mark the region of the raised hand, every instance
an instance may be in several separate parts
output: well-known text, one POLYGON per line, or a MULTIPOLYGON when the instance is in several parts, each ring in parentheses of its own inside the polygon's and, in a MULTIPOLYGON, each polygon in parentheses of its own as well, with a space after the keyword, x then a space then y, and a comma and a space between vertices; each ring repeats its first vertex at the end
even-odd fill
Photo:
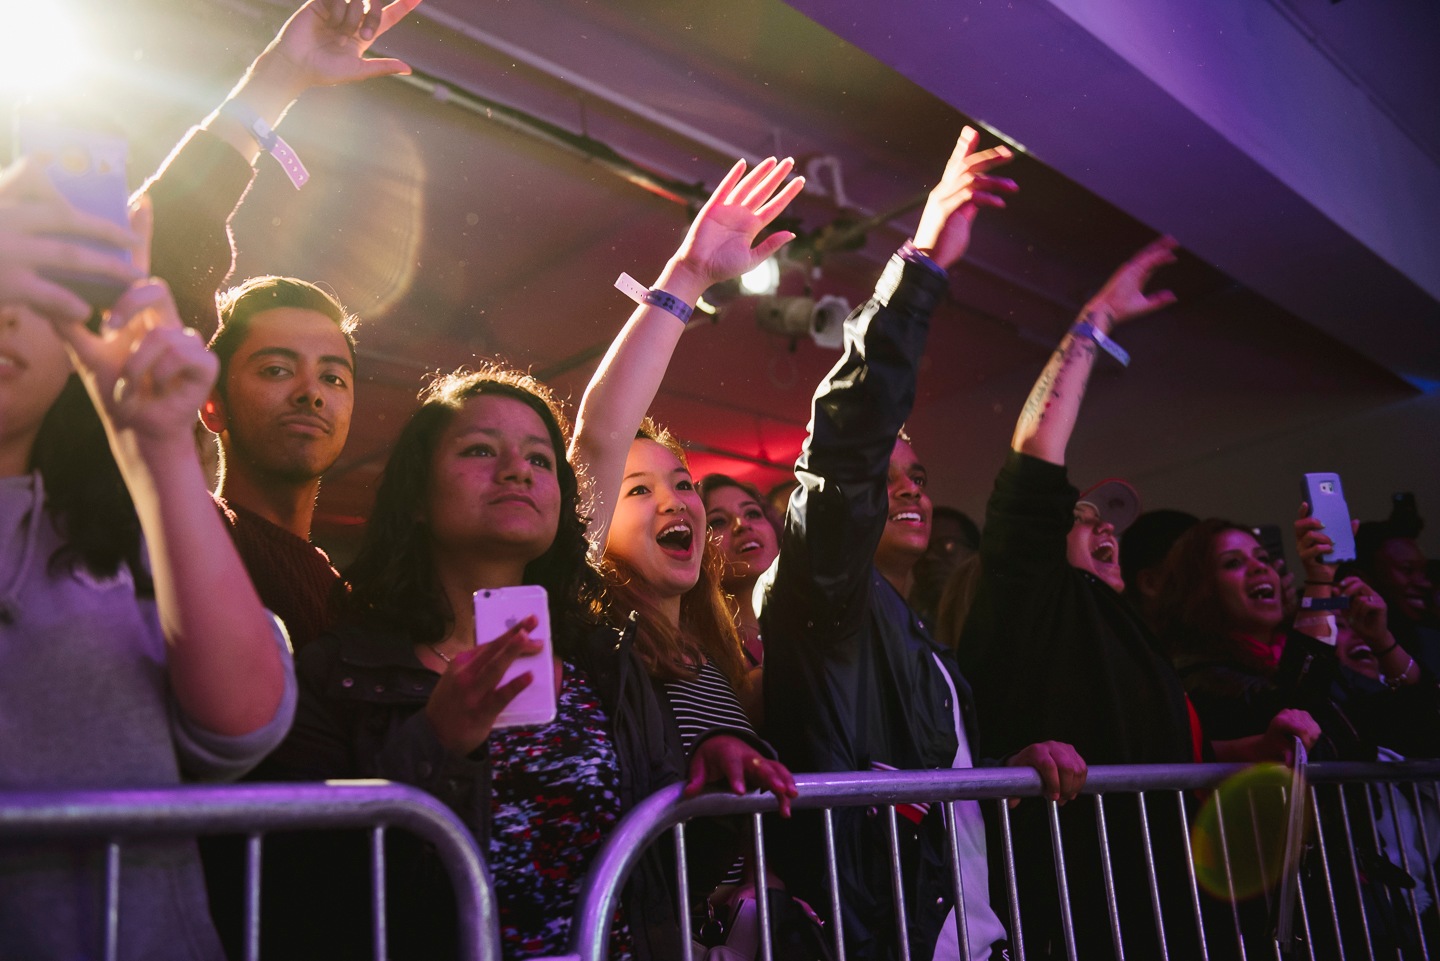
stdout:
POLYGON ((411 68, 401 60, 385 58, 367 59, 363 56, 376 40, 418 6, 421 0, 395 0, 383 6, 376 0, 371 0, 367 8, 365 0, 310 0, 289 19, 266 52, 275 52, 293 69, 296 82, 305 86, 339 85, 387 75, 408 74, 411 68))
MULTIPOLYGON (((1323 562, 1323 556, 1334 549, 1333 539, 1324 532, 1324 524, 1317 518, 1312 516, 1310 505, 1302 501, 1294 527, 1298 553, 1307 583, 1316 584, 1333 582, 1337 564, 1323 562)), ((1352 521, 1352 531, 1358 531, 1359 521, 1352 521)))
POLYGON ((114 441, 118 441, 117 456, 138 443, 142 455, 147 444, 193 445, 193 427, 197 412, 213 386, 219 365, 194 330, 181 324, 170 291, 163 281, 154 278, 133 284, 112 307, 100 332, 94 334, 80 321, 54 324, 114 441))
POLYGON ((696 796, 708 784, 717 783, 726 786, 735 794, 742 795, 749 790, 770 791, 777 796, 781 816, 790 817, 790 800, 798 795, 793 776, 783 764, 766 758, 751 745, 739 738, 728 735, 718 735, 704 740, 696 750, 691 760, 689 776, 682 793, 686 797, 696 796))
POLYGON ((137 234, 102 218, 73 208, 48 178, 38 157, 24 157, 0 173, 0 304, 22 304, 60 324, 78 324, 90 317, 91 305, 50 277, 56 272, 83 273, 130 283, 142 276, 140 269, 115 252, 96 249, 87 242, 128 249, 137 244, 137 234))
MULTIPOLYGON (((672 260, 672 275, 684 275, 687 288, 693 284, 697 294, 715 283, 737 277, 757 266, 795 237, 791 231, 777 231, 756 246, 755 239, 804 188, 804 177, 784 182, 795 164, 789 157, 779 161, 772 157, 759 163, 747 173, 744 159, 736 162, 699 212, 672 260)), ((675 292, 679 296, 688 297, 688 288, 685 293, 675 292)))
POLYGON ((519 622, 493 642, 476 646, 457 655, 437 684, 426 705, 426 715, 441 744, 452 753, 462 756, 470 754, 486 741, 500 713, 518 694, 532 683, 552 683, 550 676, 537 678, 527 672, 502 685, 501 680, 517 658, 538 654, 543 648, 540 643, 531 640, 529 634, 539 623, 533 615, 519 622))
POLYGON ((1385 650, 1393 646, 1394 639, 1387 627, 1387 606, 1384 600, 1367 584, 1358 577, 1352 576, 1340 580, 1337 585, 1342 595, 1350 598, 1350 605, 1344 612, 1345 619, 1355 634, 1362 638, 1372 650, 1385 650))
POLYGON ((1009 162, 1013 156, 1011 150, 1003 145, 975 153, 980 133, 967 125, 962 131, 940 180, 930 193, 914 239, 915 245, 946 270, 962 258, 970 243, 971 228, 981 207, 1003 208, 1007 205, 1002 195, 1016 192, 1019 186, 1011 179, 989 175, 988 171, 1009 162))
POLYGON ((1175 302, 1176 296, 1168 289, 1147 294, 1144 289, 1157 269, 1176 260, 1174 252, 1179 243, 1172 237, 1163 235, 1139 251, 1117 269, 1087 306, 1086 311, 1093 323, 1114 326, 1149 313, 1175 302))

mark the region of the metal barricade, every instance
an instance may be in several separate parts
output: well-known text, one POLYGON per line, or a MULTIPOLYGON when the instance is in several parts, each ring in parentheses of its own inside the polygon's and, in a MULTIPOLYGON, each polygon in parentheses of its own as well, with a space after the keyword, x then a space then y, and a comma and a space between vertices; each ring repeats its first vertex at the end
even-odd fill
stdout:
POLYGON ((0 845, 54 841, 97 842, 106 848, 104 957, 109 961, 117 958, 123 845, 132 840, 238 833, 247 835, 245 935, 247 961, 259 957, 260 875, 263 835, 271 831, 369 828, 371 835, 372 919, 376 959, 388 958, 385 903, 385 834, 390 829, 406 830, 434 846, 448 873, 457 901, 461 958, 465 961, 500 961, 497 910, 488 869, 469 830, 441 802, 417 788, 381 781, 334 782, 319 784, 200 786, 69 792, 0 791, 0 845))
MULTIPOLYGON (((1148 949, 1130 952, 1135 958, 1241 958, 1376 959, 1440 958, 1432 923, 1440 892, 1433 868, 1440 850, 1440 762, 1315 764, 1257 786, 1232 779, 1254 768, 1232 764, 1091 767, 1079 806, 1092 808, 1094 818, 1069 816, 1063 831, 1059 805, 1044 799, 1024 803, 1043 805, 1058 900, 1058 940, 1050 949, 1074 961, 1092 953, 1123 959, 1132 938, 1142 934, 1148 949), (1130 876, 1143 878, 1148 891, 1119 890, 1113 856, 1118 832, 1139 839, 1133 852, 1144 856, 1130 876), (1102 905, 1098 921, 1109 944, 1078 943, 1070 905, 1075 894, 1102 905), (1066 856, 1081 823, 1097 843, 1097 864, 1066 856), (1381 860, 1410 882, 1377 883, 1381 860), (1196 831, 1201 804, 1209 804, 1211 830, 1196 831)), ((1018 864, 1009 798, 1039 798, 1040 777, 1027 768, 798 775, 794 810, 820 810, 832 918, 840 917, 834 809, 874 808, 888 837, 894 910, 900 921, 896 957, 909 958, 903 883, 895 828, 897 805, 942 804, 951 884, 955 889, 961 957, 968 959, 955 801, 991 802, 998 822, 1007 905, 995 912, 1008 920, 1013 959, 1024 961, 1025 947, 1021 891, 1033 860, 1018 864)), ((648 846, 674 831, 682 931, 692 932, 684 824, 695 818, 749 816, 757 877, 764 877, 766 855, 764 814, 777 810, 772 795, 710 793, 684 800, 677 785, 646 799, 622 819, 595 860, 577 905, 569 959, 603 961, 624 883, 648 846)), ((758 897, 761 960, 773 959, 767 897, 758 897)), ((834 960, 846 961, 843 925, 831 924, 834 960)))

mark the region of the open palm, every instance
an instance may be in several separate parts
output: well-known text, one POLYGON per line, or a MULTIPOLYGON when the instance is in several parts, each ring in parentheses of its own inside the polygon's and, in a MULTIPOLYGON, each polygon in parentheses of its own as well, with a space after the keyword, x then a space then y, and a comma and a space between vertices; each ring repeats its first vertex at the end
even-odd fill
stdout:
POLYGON ((699 212, 677 254, 677 259, 698 275, 703 287, 736 277, 756 267, 795 237, 790 231, 777 231, 755 246, 755 239, 803 189, 805 179, 798 177, 784 183, 794 165, 790 158, 778 162, 772 157, 760 162, 747 174, 744 159, 734 165, 699 212))
POLYGON ((422 0, 395 0, 382 7, 377 0, 366 11, 363 0, 310 0, 291 17, 275 40, 274 49, 300 71, 310 86, 336 85, 410 71, 403 61, 386 58, 365 59, 364 55, 374 42, 418 5, 422 0))

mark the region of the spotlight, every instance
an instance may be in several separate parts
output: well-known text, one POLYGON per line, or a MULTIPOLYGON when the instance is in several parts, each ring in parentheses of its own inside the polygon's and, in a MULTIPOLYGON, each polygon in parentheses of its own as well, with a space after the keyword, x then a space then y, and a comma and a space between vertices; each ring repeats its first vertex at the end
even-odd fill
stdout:
POLYGON ((851 306, 844 298, 828 294, 816 300, 808 297, 759 297, 755 303, 755 313, 758 326, 767 331, 793 339, 807 335, 820 347, 840 350, 843 346, 843 322, 851 311, 851 306))
POLYGON ((772 294, 779 288, 780 274, 779 263, 773 256, 767 259, 758 266, 740 277, 741 293, 755 295, 765 295, 772 294))

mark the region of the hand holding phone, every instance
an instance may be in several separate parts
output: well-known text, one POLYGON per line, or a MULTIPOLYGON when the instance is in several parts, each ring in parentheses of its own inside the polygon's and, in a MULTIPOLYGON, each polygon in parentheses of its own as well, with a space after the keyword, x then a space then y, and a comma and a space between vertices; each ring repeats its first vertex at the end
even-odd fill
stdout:
POLYGON ((488 644, 472 648, 455 656, 435 687, 425 707, 425 713, 440 743, 452 753, 465 756, 483 745, 493 729, 500 714, 520 692, 538 681, 529 671, 505 680, 517 660, 537 653, 542 645, 530 639, 529 632, 537 623, 528 618, 488 644))
POLYGON ((539 650, 517 658, 504 674, 502 683, 507 683, 527 673, 534 677, 498 715, 494 723, 496 727, 536 726, 553 722, 557 713, 556 693, 553 681, 553 657, 547 596, 544 588, 534 585, 476 591, 474 595, 476 645, 481 649, 522 623, 534 622, 528 629, 528 637, 539 644, 539 650))
POLYGON ((1310 508, 1308 516, 1296 522, 1296 532, 1302 560, 1309 569, 1313 564, 1334 565, 1356 559, 1355 543, 1351 517, 1337 473, 1306 473, 1302 485, 1302 498, 1310 508), (1320 547, 1326 548, 1321 554, 1320 547))

